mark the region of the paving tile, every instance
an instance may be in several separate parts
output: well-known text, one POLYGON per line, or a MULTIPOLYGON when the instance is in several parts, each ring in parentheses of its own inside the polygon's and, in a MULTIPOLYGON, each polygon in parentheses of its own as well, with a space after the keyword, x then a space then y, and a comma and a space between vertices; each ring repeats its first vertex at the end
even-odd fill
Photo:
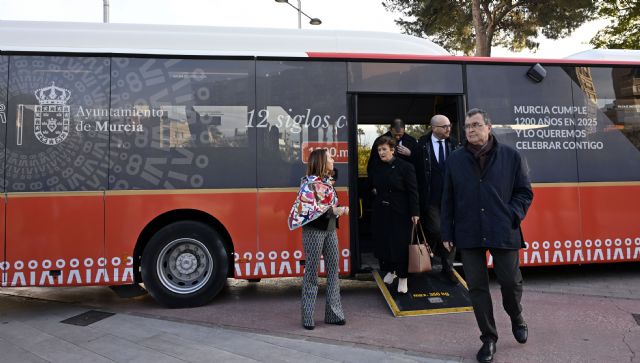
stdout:
POLYGON ((149 362, 158 363, 170 363, 187 362, 184 360, 178 359, 165 354, 117 337, 110 335, 106 335, 90 342, 82 344, 80 346, 116 362, 131 363, 145 363, 149 362))
POLYGON ((181 338, 177 336, 163 333, 138 342, 139 344, 155 351, 163 353, 192 363, 204 362, 208 363, 213 361, 229 363, 238 362, 256 362, 256 360, 251 359, 240 354, 235 354, 216 348, 214 342, 210 344, 204 344, 181 338))
POLYGON ((100 363, 113 362, 101 355, 57 338, 51 337, 25 349, 50 362, 71 363, 95 363, 100 363))
POLYGON ((4 340, 5 339, 0 339, 0 363, 11 363, 15 362, 26 363, 34 363, 47 362, 43 359, 34 354, 16 346, 13 344, 4 340))

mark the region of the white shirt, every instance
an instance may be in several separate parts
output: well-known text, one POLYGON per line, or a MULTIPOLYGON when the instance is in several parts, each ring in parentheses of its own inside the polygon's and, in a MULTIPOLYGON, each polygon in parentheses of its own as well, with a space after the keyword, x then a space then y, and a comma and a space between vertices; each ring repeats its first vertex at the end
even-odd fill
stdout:
MULTIPOLYGON (((432 143, 434 152, 434 156, 438 162, 439 163, 440 163, 439 156, 439 149, 440 145, 439 143, 440 139, 438 139, 432 132, 431 139, 432 143)), ((446 139, 442 139, 443 154, 444 154, 446 160, 447 156, 446 143, 446 139)))

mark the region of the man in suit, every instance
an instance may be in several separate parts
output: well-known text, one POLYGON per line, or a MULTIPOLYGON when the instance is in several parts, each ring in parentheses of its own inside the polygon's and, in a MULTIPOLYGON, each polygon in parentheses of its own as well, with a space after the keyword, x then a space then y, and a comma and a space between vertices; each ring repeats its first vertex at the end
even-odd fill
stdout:
POLYGON ((453 262, 455 251, 452 245, 446 247, 442 244, 440 225, 440 207, 444 182, 445 160, 456 147, 456 143, 450 138, 451 130, 451 122, 445 115, 433 115, 430 121, 431 131, 419 139, 418 144, 419 155, 417 168, 420 198, 421 221, 432 249, 442 262, 442 273, 449 282, 457 284, 458 280, 454 273, 453 262))
POLYGON ((467 141, 464 146, 453 152, 447 162, 441 209, 441 227, 443 241, 455 244, 460 251, 475 317, 481 332, 480 338, 483 344, 476 357, 479 362, 488 363, 493 362, 498 335, 494 318, 487 268, 486 251, 490 252, 493 257, 493 268, 501 288, 503 306, 511 320, 513 334, 517 342, 524 344, 528 337, 528 327, 523 318, 521 301, 523 280, 519 267, 519 249, 524 247, 524 241, 520 225, 526 214, 533 198, 526 162, 515 149, 499 142, 492 132, 491 122, 485 110, 473 109, 468 111, 464 126, 467 141))

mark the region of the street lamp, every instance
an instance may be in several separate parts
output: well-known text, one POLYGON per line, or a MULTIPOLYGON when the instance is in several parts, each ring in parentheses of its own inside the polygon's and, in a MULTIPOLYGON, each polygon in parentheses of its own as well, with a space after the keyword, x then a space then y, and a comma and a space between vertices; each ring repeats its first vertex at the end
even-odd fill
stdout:
POLYGON ((309 24, 314 25, 318 25, 322 24, 322 21, 318 18, 313 18, 308 15, 301 10, 301 0, 297 0, 298 6, 299 7, 297 7, 293 5, 287 0, 275 0, 276 2, 281 3, 286 3, 298 11, 298 28, 301 29, 301 15, 305 15, 306 17, 310 19, 309 24))

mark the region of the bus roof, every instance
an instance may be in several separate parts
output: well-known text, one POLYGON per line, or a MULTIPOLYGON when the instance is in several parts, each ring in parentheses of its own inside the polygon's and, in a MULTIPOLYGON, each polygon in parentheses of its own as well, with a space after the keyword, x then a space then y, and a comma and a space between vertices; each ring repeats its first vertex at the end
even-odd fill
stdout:
POLYGON ((631 61, 640 62, 640 50, 618 49, 592 49, 573 54, 565 58, 568 59, 592 60, 615 61, 631 61))
POLYGON ((120 24, 112 23, 31 22, 24 21, 0 21, 0 51, 97 53, 168 55, 268 56, 307 57, 310 52, 331 53, 374 53, 430 55, 449 55, 445 49, 428 40, 412 36, 392 33, 352 31, 290 29, 213 27, 201 26, 120 24))

